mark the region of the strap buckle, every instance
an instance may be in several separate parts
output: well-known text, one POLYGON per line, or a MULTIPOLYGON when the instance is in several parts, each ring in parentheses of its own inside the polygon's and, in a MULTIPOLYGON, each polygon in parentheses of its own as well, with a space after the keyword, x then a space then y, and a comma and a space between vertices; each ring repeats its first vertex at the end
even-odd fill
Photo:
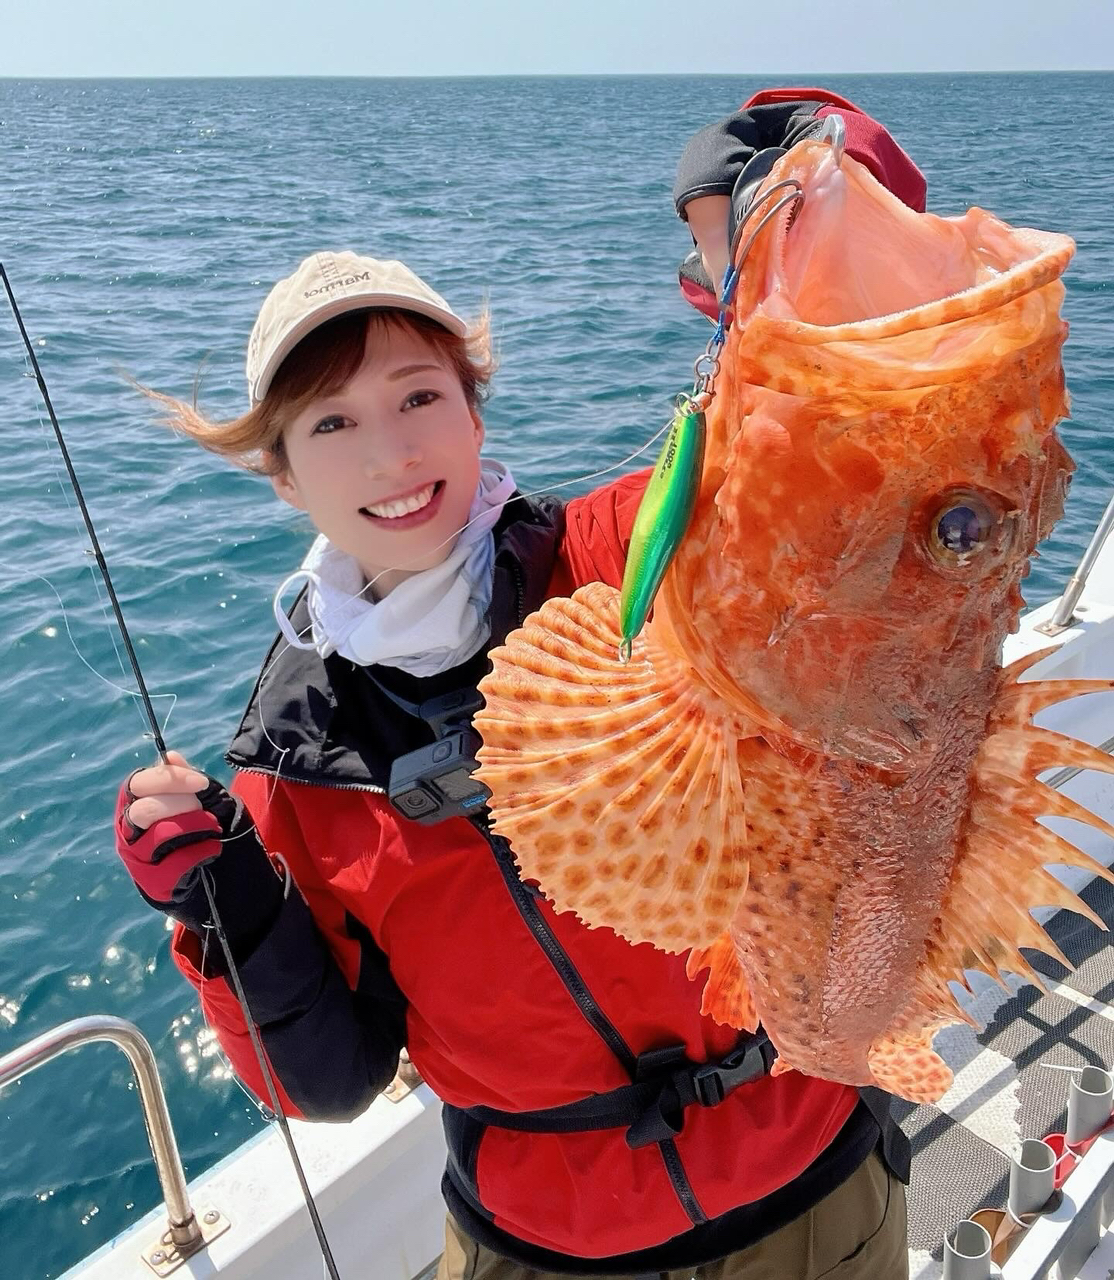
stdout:
POLYGON ((713 1107, 720 1104, 734 1089, 765 1074, 773 1063, 767 1061, 766 1047, 770 1042, 764 1037, 752 1040, 733 1051, 719 1062, 702 1064, 692 1070, 691 1076, 695 1102, 704 1107, 713 1107))
POLYGON ((641 1053, 637 1058, 635 1083, 657 1087, 640 1116, 627 1130, 626 1141, 632 1149, 677 1137, 683 1128, 685 1107, 696 1104, 707 1108, 717 1106, 736 1088, 765 1074, 772 1064, 776 1051, 762 1031, 719 1061, 700 1064, 688 1062, 683 1045, 674 1045, 641 1053))

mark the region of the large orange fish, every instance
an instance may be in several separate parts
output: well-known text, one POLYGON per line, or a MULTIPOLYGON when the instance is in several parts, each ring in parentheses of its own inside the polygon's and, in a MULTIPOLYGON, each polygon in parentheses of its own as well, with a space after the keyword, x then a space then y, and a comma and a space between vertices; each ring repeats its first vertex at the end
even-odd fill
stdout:
POLYGON ((1058 953, 1028 909, 1052 904, 1091 914, 1043 865, 1070 864, 1110 874, 1036 820, 1050 814, 1114 828, 1035 779, 1052 765, 1114 770, 1102 751, 1030 724, 1034 712, 1065 697, 1112 688, 1112 682, 1018 682, 1032 658, 1003 671, 998 655, 1023 606, 1019 586, 1035 547, 1060 517, 1072 464, 1054 429, 1068 408, 1061 365, 1063 274, 1074 248, 1067 236, 1009 227, 979 208, 953 219, 911 212, 850 157, 839 161, 825 142, 802 142, 780 160, 767 182, 797 180, 805 197, 794 220, 787 208, 758 235, 745 263, 707 427, 706 463, 692 521, 629 663, 620 662, 619 592, 600 583, 548 603, 493 653, 494 671, 483 684, 481 777, 492 789, 495 828, 511 840, 525 878, 534 878, 559 909, 674 953, 691 949, 690 974, 708 968, 703 1007, 718 1019, 750 1030, 760 1019, 781 1054, 778 1066, 856 1085, 875 1084, 914 1102, 938 1099, 952 1075, 930 1044, 940 1026, 966 1019, 948 987, 971 968, 1033 975, 1018 946, 1058 953))

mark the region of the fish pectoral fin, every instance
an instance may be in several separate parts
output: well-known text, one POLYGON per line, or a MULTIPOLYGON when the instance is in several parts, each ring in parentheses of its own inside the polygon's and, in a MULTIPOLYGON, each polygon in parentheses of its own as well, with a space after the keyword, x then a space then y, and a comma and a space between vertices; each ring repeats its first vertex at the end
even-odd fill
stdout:
POLYGON ((710 946, 692 949, 686 964, 687 977, 694 978, 705 968, 710 970, 703 989, 701 1013, 712 1018, 718 1023, 753 1032, 758 1027, 758 1014, 730 931, 726 931, 710 946))
POLYGON ((487 704, 474 723, 484 740, 479 776, 493 792, 491 807, 495 830, 511 842, 524 877, 536 879, 558 910, 572 910, 591 927, 608 926, 633 943, 646 941, 673 953, 714 942, 726 929, 746 888, 748 870, 743 791, 733 714, 691 676, 690 669, 653 642, 651 629, 636 641, 629 662, 620 662, 620 592, 596 582, 578 590, 572 598, 551 599, 490 655, 494 671, 479 685, 487 704))

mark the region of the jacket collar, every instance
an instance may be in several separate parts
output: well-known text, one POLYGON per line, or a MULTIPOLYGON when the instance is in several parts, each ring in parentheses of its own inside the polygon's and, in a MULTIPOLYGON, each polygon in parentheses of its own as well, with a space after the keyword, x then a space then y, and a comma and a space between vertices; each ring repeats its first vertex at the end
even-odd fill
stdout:
MULTIPOLYGON (((524 498, 516 495, 509 499, 493 532, 496 548, 488 646, 462 666, 433 677, 417 678, 390 667, 360 668, 334 654, 323 660, 315 650, 294 649, 279 635, 270 647, 245 712, 225 758, 235 768, 278 775, 285 779, 323 786, 385 790, 392 762, 398 755, 432 741, 432 734, 422 722, 402 715, 380 689, 377 681, 415 702, 450 690, 476 685, 489 668, 486 654, 545 601, 564 527, 564 506, 556 497, 524 498)), ((295 630, 304 631, 310 622, 303 591, 288 612, 295 630)))

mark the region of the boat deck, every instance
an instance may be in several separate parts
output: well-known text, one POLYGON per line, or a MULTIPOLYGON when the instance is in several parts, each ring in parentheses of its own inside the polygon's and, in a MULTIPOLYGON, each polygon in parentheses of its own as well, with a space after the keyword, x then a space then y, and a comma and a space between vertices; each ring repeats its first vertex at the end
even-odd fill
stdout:
MULTIPOLYGON (((984 1030, 956 1026, 941 1033, 935 1046, 957 1075, 953 1087, 936 1107, 895 1102, 896 1113, 913 1146, 913 1174, 908 1193, 911 1280, 936 1280, 942 1273, 943 1237, 955 1224, 981 1207, 1005 1207, 1010 1153, 1025 1139, 1065 1130, 1068 1074, 1057 1067, 1110 1066, 1114 1061, 1114 950, 1108 936, 1075 912, 1059 911, 1044 926, 1076 968, 1068 973, 1054 960, 1037 952, 1025 952, 1035 968, 1047 977, 1048 994, 1012 979, 1012 995, 990 982, 968 1006, 984 1030)), ((1114 930, 1114 887, 1096 877, 1080 895, 1114 930)))

